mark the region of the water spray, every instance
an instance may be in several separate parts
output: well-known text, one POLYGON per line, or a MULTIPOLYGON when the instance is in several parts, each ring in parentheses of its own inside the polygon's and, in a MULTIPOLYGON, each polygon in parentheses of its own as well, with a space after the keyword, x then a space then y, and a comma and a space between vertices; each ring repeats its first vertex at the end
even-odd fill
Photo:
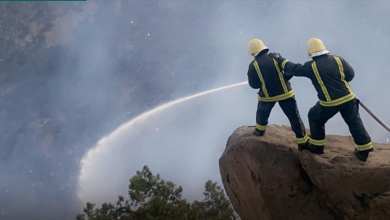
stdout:
MULTIPOLYGON (((122 125, 109 135, 104 137, 98 142, 97 146, 102 145, 110 138, 117 136, 118 136, 129 127, 146 119, 156 113, 185 101, 201 96, 205 95, 226 89, 243 85, 245 85, 248 83, 247 81, 235 84, 221 87, 203 92, 199 93, 189 96, 173 101, 167 103, 159 106, 142 114, 138 116, 126 123, 122 125)), ((88 152, 85 158, 93 157, 93 154, 100 152, 100 148, 96 147, 88 152)), ((81 161, 82 165, 85 161, 85 159, 84 159, 81 161)))
MULTIPOLYGON (((138 124, 143 122, 155 114, 181 103, 195 98, 223 90, 248 84, 247 80, 245 82, 238 83, 226 86, 221 87, 192 95, 175 100, 159 106, 140 115, 121 125, 115 130, 110 134, 106 136, 99 140, 97 144, 84 155, 81 161, 81 166, 78 179, 79 179, 79 184, 88 178, 88 168, 91 164, 94 157, 102 153, 106 152, 114 146, 107 144, 113 139, 117 139, 128 134, 129 129, 138 124)), ((156 130, 160 130, 157 127, 156 130)), ((80 193, 78 197, 81 197, 80 193)))

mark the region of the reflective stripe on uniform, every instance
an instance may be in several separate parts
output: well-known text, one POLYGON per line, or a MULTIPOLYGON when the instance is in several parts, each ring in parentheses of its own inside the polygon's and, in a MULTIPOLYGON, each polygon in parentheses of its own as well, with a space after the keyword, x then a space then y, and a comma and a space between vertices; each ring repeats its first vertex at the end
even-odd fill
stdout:
POLYGON ((319 102, 322 106, 327 107, 337 106, 352 100, 356 97, 355 96, 352 92, 351 94, 349 94, 340 98, 330 101, 325 102, 325 101, 320 100, 319 102))
POLYGON ((321 147, 325 145, 325 139, 321 140, 317 140, 310 138, 310 140, 311 144, 317 146, 321 146, 321 147))
POLYGON ((258 95, 258 99, 259 101, 268 102, 273 102, 280 101, 290 98, 294 96, 294 91, 292 90, 287 93, 286 93, 279 95, 271 97, 262 97, 258 95))
POLYGON ((352 100, 356 97, 355 96, 352 91, 350 87, 348 82, 346 82, 343 67, 340 58, 336 57, 335 58, 335 59, 338 64, 341 80, 343 81, 350 93, 350 94, 344 96, 334 100, 331 100, 331 99, 327 90, 319 74, 315 61, 313 61, 312 66, 313 71, 320 86, 327 101, 319 100, 320 105, 324 106, 325 107, 330 107, 337 106, 352 100))
POLYGON ((262 89, 265 96, 265 97, 269 97, 268 92, 266 88, 265 82, 259 67, 257 62, 255 59, 254 64, 254 65, 260 80, 262 84, 262 89))
POLYGON ((261 125, 257 124, 256 125, 256 129, 263 131, 267 130, 266 129, 266 126, 261 125))
POLYGON ((312 66, 313 71, 319 84, 326 99, 326 101, 331 101, 331 99, 327 90, 320 76, 317 68, 316 63, 317 62, 313 61, 312 66))
POLYGON ((373 144, 374 143, 370 142, 364 145, 357 145, 357 150, 359 151, 368 150, 373 148, 373 144))
POLYGON ((345 79, 345 76, 343 66, 341 61, 340 58, 335 56, 336 57, 334 57, 338 65, 340 74, 341 76, 341 80, 343 81, 350 93, 352 93, 352 90, 349 84, 345 79))
POLYGON ((274 58, 273 60, 274 64, 276 69, 278 73, 279 79, 282 85, 284 93, 288 93, 288 91, 284 78, 283 73, 281 72, 277 62, 274 58))
POLYGON ((309 138, 307 134, 305 134, 305 136, 301 138, 297 138, 296 136, 295 140, 297 144, 303 144, 307 142, 309 138))
POLYGON ((281 64, 282 69, 286 68, 285 67, 285 64, 290 60, 285 59, 281 64))

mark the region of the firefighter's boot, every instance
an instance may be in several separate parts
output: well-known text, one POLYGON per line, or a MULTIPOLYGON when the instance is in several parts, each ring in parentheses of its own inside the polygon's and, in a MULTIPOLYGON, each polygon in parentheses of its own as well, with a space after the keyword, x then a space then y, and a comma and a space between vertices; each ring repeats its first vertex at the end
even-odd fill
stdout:
POLYGON ((253 133, 254 135, 259 136, 263 136, 265 132, 265 131, 257 129, 256 127, 253 133))
POLYGON ((311 153, 318 154, 323 154, 324 152, 324 146, 319 146, 311 144, 309 144, 308 149, 311 153))
POLYGON ((310 141, 308 140, 309 141, 304 142, 306 143, 298 144, 298 149, 299 151, 308 150, 309 144, 310 146, 310 141))
POLYGON ((358 151, 356 148, 354 153, 358 158, 359 160, 363 161, 367 161, 368 155, 369 157, 369 152, 372 152, 373 150, 373 148, 370 149, 361 151, 358 151))

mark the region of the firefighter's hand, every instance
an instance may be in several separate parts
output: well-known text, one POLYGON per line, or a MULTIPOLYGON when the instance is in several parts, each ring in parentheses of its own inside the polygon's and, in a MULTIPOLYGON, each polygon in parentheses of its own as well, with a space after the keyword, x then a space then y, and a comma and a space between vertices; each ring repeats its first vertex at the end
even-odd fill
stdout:
POLYGON ((269 53, 270 56, 276 60, 278 60, 283 57, 279 54, 281 53, 269 53))

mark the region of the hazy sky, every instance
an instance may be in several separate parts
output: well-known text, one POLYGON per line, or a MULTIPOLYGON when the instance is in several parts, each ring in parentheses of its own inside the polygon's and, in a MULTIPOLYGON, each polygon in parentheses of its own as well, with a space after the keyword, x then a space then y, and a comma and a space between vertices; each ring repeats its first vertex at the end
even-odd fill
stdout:
MULTIPOLYGON (((389 125, 390 119, 388 112, 390 75, 387 71, 388 53, 390 49, 390 30, 388 24, 390 17, 390 2, 386 1, 156 1, 95 1, 77 3, 70 11, 66 11, 59 17, 53 17, 53 29, 63 37, 58 41, 48 31, 46 46, 65 41, 58 49, 60 65, 51 75, 46 87, 23 91, 39 93, 52 103, 52 107, 43 106, 31 99, 26 99, 34 109, 36 114, 53 119, 66 138, 56 141, 64 146, 59 157, 71 176, 64 180, 54 174, 52 178, 74 185, 75 193, 80 196, 81 202, 74 196, 76 209, 81 213, 85 201, 100 203, 107 201, 115 201, 118 195, 127 195, 128 180, 146 164, 163 178, 183 186, 185 199, 202 199, 203 186, 207 179, 220 182, 218 160, 224 149, 228 138, 235 128, 245 125, 254 125, 257 102, 256 91, 245 85, 189 100, 159 112, 146 119, 117 131, 117 127, 131 118, 164 103, 203 91, 245 81, 248 65, 252 59, 246 52, 247 43, 254 38, 259 38, 273 51, 279 52, 291 61, 304 63, 309 60, 306 54, 306 41, 313 37, 321 38, 331 53, 342 57, 352 65, 356 74, 351 86, 355 93, 389 125), (87 156, 89 150, 97 153, 87 156)), ((41 162, 45 157, 38 152, 41 148, 37 147, 33 151, 23 154, 28 156, 26 161, 4 161, 3 166, 10 178, 0 180, 0 198, 8 198, 0 201, 1 212, 12 220, 39 209, 40 194, 56 194, 57 185, 37 189, 24 182, 28 175, 39 173, 38 179, 46 179, 52 165, 41 162), (16 213, 20 204, 25 207, 24 212, 16 213), (8 189, 20 189, 19 194, 8 189), (12 175, 17 170, 21 175, 12 175)), ((303 120, 307 126, 307 112, 318 99, 309 79, 294 77, 291 81, 303 120)), ((390 135, 361 109, 363 122, 375 142, 385 142, 390 135)), ((327 134, 349 135, 348 128, 338 114, 327 125, 327 134)), ((289 124, 279 107, 275 106, 270 118, 270 124, 289 124)), ((7 113, 0 111, 0 119, 9 124, 7 113)), ((20 114, 27 114, 30 109, 21 105, 20 114)), ((54 12, 59 4, 74 3, 49 3, 54 12)), ((2 131, 7 132, 8 127, 2 126, 2 131)), ((26 140, 21 145, 30 143, 26 140)))
MULTIPOLYGON (((386 56, 385 48, 389 49, 389 31, 383 17, 389 17, 389 3, 383 2, 318 1, 314 2, 304 1, 256 1, 240 2, 218 2, 216 13, 201 15, 210 18, 208 33, 198 32, 199 36, 209 36, 208 43, 215 48, 218 59, 211 71, 218 71, 218 75, 214 83, 210 83, 210 88, 246 80, 246 71, 251 58, 246 53, 246 45, 251 38, 261 38, 272 51, 277 51, 292 61, 304 62, 309 60, 306 54, 306 41, 312 37, 321 38, 332 53, 343 57, 355 68, 356 76, 351 85, 357 95, 385 120, 389 121, 387 111, 376 103, 380 100, 377 96, 388 91, 389 74, 383 72, 386 56)), ((205 97, 187 101, 178 106, 162 111, 143 121, 113 134, 93 148, 103 150, 98 155, 86 157, 83 177, 89 177, 80 181, 80 194, 83 200, 106 201, 115 201, 115 194, 123 194, 127 193, 128 173, 134 173, 145 164, 149 165, 154 172, 160 172, 162 176, 184 186, 184 194, 191 199, 201 199, 204 182, 209 178, 220 182, 218 159, 224 149, 227 138, 234 129, 242 125, 253 125, 256 102, 256 91, 247 87, 236 88, 205 97)), ((308 79, 294 78, 292 82, 303 118, 307 126, 307 112, 317 99, 315 91, 308 79)), ((375 141, 384 142, 387 134, 378 124, 361 111, 366 126, 375 141)), ((339 115, 327 124, 327 133, 349 135, 348 129, 339 115)), ((289 124, 277 105, 270 118, 270 123, 289 124)), ((166 2, 171 6, 186 10, 182 2, 166 2)), ((200 57, 201 51, 195 49, 188 52, 200 57)), ((199 2, 202 7, 209 3, 199 2)))

